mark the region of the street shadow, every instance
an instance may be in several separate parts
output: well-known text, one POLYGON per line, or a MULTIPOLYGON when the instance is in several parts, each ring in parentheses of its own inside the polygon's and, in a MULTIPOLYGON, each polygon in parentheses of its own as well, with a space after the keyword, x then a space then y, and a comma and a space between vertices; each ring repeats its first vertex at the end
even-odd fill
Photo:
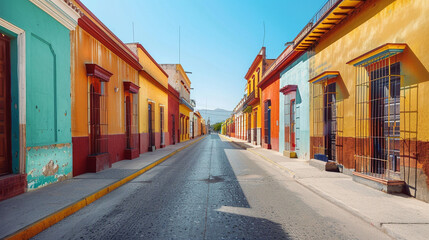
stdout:
POLYGON ((218 161, 215 164, 213 161, 211 166, 212 180, 208 180, 208 184, 210 184, 209 191, 207 222, 206 239, 290 239, 289 234, 284 231, 281 225, 267 219, 249 216, 233 213, 230 211, 247 212, 252 208, 249 203, 242 189, 235 173, 226 154, 225 150, 239 150, 245 148, 245 145, 236 145, 233 143, 221 141, 218 135, 211 135, 210 140, 215 141, 216 147, 223 149, 216 152, 218 161), (220 210, 226 208, 230 210, 227 212, 220 210))

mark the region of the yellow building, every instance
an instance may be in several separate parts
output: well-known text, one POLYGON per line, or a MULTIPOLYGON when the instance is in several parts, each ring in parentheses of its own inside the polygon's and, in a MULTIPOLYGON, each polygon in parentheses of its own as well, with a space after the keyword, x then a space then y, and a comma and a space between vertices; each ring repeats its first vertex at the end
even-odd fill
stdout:
POLYGON ((426 149, 429 145, 429 125, 426 120, 429 115, 427 92, 429 85, 429 45, 426 40, 429 33, 428 5, 426 1, 399 0, 393 1, 372 0, 368 1, 329 1, 316 16, 325 17, 312 19, 295 40, 294 50, 309 51, 311 101, 310 124, 311 157, 336 161, 346 173, 353 174, 354 180, 371 185, 375 185, 387 192, 404 191, 422 200, 429 201, 429 153, 426 149))
POLYGON ((186 141, 190 139, 190 113, 193 112, 194 108, 195 107, 190 98, 191 82, 181 64, 159 64, 169 76, 168 82, 175 90, 179 92, 180 96, 179 113, 179 139, 182 143, 182 141, 186 141))
POLYGON ((138 107, 139 125, 140 152, 153 151, 158 148, 161 148, 169 144, 169 138, 167 137, 168 113, 168 76, 167 74, 145 49, 140 43, 132 43, 126 45, 138 55, 140 64, 144 67, 139 72, 139 82, 140 90, 138 94, 139 103, 138 107))
POLYGON ((255 58, 248 70, 245 76, 247 83, 246 87, 247 91, 246 101, 244 102, 245 108, 246 116, 248 120, 247 122, 248 136, 248 141, 256 145, 261 145, 261 128, 262 124, 261 103, 261 89, 257 85, 261 80, 266 68, 275 60, 271 59, 266 59, 266 50, 263 46, 255 58))

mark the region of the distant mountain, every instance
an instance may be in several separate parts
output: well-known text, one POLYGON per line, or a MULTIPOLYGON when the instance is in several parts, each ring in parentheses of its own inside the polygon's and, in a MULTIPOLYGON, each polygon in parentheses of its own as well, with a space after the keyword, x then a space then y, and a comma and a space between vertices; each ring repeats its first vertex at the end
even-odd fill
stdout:
POLYGON ((206 121, 209 119, 210 119, 210 124, 214 124, 218 122, 223 122, 223 121, 231 116, 232 112, 227 110, 216 108, 218 109, 212 110, 204 109, 200 109, 198 110, 202 116, 206 121))

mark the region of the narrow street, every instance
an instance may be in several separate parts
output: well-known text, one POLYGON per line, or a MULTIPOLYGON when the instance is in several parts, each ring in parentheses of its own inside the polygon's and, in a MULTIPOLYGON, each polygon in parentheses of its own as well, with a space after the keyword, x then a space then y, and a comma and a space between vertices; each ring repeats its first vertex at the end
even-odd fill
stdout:
POLYGON ((300 185, 287 175, 264 160, 249 152, 238 148, 213 133, 197 143, 173 156, 156 167, 34 237, 34 239, 205 239, 389 239, 387 235, 358 218, 327 201, 300 185))

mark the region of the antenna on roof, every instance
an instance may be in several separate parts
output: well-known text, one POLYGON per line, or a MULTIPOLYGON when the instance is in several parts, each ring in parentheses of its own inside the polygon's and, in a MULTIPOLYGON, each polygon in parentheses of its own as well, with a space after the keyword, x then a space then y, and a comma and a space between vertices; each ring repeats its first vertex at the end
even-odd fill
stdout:
POLYGON ((179 27, 179 65, 180 63, 180 57, 181 59, 180 52, 180 24, 179 27))
POLYGON ((132 28, 133 40, 133 44, 135 42, 134 39, 134 22, 132 22, 132 28))
POLYGON ((263 42, 262 47, 264 47, 265 37, 265 23, 263 20, 263 42))

